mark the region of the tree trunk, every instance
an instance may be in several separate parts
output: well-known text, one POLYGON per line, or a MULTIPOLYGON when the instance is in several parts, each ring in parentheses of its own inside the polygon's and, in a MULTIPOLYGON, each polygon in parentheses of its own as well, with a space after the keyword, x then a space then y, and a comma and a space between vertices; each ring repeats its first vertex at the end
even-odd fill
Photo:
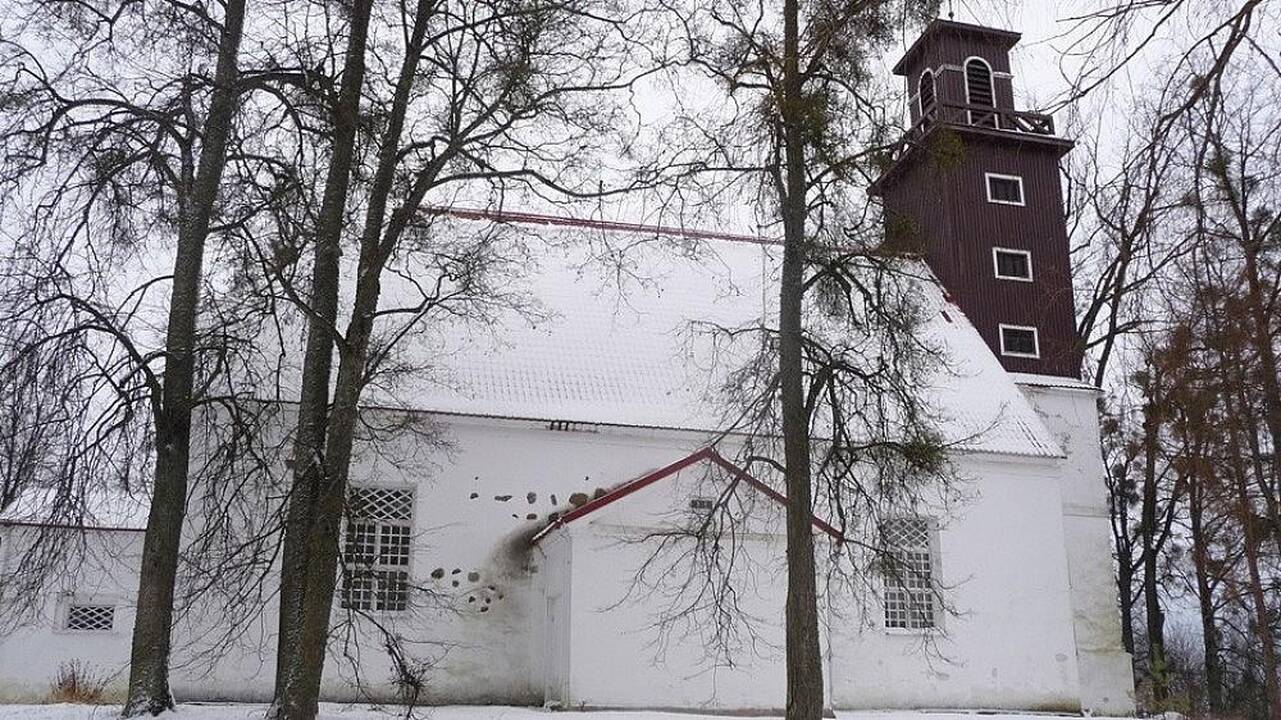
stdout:
POLYGON ((1198 594, 1198 605, 1202 628, 1203 646, 1203 657, 1209 709, 1213 714, 1223 711, 1223 670, 1219 650, 1219 639, 1209 567, 1209 538, 1204 526, 1204 484, 1199 476, 1193 479, 1189 492, 1189 514, 1195 577, 1198 594))
POLYGON ((1255 530, 1255 519, 1245 471, 1241 464, 1239 453, 1240 446, 1231 449, 1233 453, 1239 521, 1244 534, 1242 540, 1249 584, 1247 591, 1251 599, 1256 640, 1261 655, 1267 706, 1270 718, 1281 720, 1281 682, 1278 677, 1278 660, 1276 650, 1276 638, 1272 632, 1268 599, 1260 566, 1259 551, 1262 543, 1255 530))
POLYGON ((299 625, 293 635, 293 664, 290 681, 284 699, 285 716, 292 720, 311 720, 315 716, 324 663, 333 599, 337 584, 338 548, 360 397, 363 390, 368 352, 381 290, 381 273, 396 234, 391 230, 384 245, 382 230, 389 198, 395 179, 398 153, 412 87, 423 48, 429 17, 434 7, 432 0, 418 0, 411 35, 400 71, 386 131, 381 139, 376 173, 370 193, 360 245, 355 298, 340 357, 333 407, 327 417, 319 485, 314 487, 319 493, 306 540, 305 564, 297 576, 305 583, 300 594, 299 625))
MULTIPOLYGON (((1153 698, 1158 705, 1168 699, 1168 677, 1165 654, 1164 635, 1164 616, 1160 598, 1159 549, 1158 537, 1162 533, 1157 521, 1158 483, 1156 468, 1160 421, 1156 398, 1149 397, 1144 409, 1144 447, 1145 459, 1141 525, 1143 548, 1143 593, 1145 606, 1148 652, 1148 671, 1153 684, 1153 698)), ((1154 379, 1149 393, 1160 392, 1154 379)))
MULTIPOLYGON (((1278 364, 1270 318, 1260 277, 1257 245, 1247 237, 1244 241, 1245 272, 1247 283, 1247 298, 1250 308, 1251 326, 1251 343, 1259 358, 1260 368, 1259 375, 1264 408, 1264 421, 1271 439, 1281 438, 1281 381, 1278 377, 1278 364)), ((1260 490, 1264 499, 1274 539, 1281 553, 1281 452, 1270 452, 1271 484, 1267 480, 1267 475, 1261 475, 1260 490)))
POLYGON ((1133 616, 1134 602, 1133 583, 1134 579, 1132 554, 1128 551, 1122 552, 1118 550, 1118 568, 1117 581, 1121 614, 1123 648, 1134 657, 1134 621, 1133 616))
MULTIPOLYGON (((352 7, 348 42, 338 100, 333 110, 334 134, 324 196, 317 222, 307 335, 293 455, 294 484, 289 494, 282 558, 279 624, 274 698, 270 716, 298 717, 299 709, 289 704, 290 686, 297 672, 298 634, 303 623, 308 577, 309 540, 315 521, 324 471, 324 452, 333 352, 336 336, 341 238, 355 147, 360 98, 365 70, 365 55, 372 0, 358 0, 352 7)), ((314 717, 314 697, 310 714, 301 717, 314 717)))
POLYGON ((806 222, 807 204, 802 82, 799 65, 799 0, 784 0, 784 24, 783 96, 782 101, 784 178, 779 189, 785 242, 780 294, 780 349, 779 368, 785 467, 788 580, 785 611, 787 695, 786 720, 817 720, 822 716, 824 698, 819 638, 812 512, 809 423, 804 394, 802 315, 806 258, 806 222))
POLYGON ((205 123, 198 167, 181 219, 175 259, 165 347, 165 366, 156 429, 156 474, 146 533, 144 539, 131 652, 129 685, 122 716, 158 714, 174 706, 169 684, 169 667, 175 586, 187 495, 193 402, 195 343, 204 247, 226 160, 227 145, 236 112, 237 57, 244 23, 244 0, 229 0, 220 41, 212 95, 205 123))
POLYGON ((322 677, 334 594, 336 589, 341 526, 360 395, 363 384, 363 372, 379 289, 376 272, 367 284, 363 263, 355 310, 346 337, 348 342, 341 353, 333 407, 329 417, 323 480, 321 492, 308 543, 302 623, 297 636, 296 655, 285 704, 285 717, 289 720, 314 720, 322 677))

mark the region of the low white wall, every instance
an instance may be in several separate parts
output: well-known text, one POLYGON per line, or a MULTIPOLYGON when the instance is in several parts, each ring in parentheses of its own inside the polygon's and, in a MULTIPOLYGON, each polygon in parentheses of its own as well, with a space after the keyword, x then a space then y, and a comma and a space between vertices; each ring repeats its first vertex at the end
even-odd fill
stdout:
POLYGON ((572 640, 569 706, 604 708, 681 708, 782 711, 785 704, 783 610, 786 582, 780 507, 746 488, 746 500, 752 504, 752 525, 734 534, 723 535, 724 556, 732 595, 719 608, 713 599, 722 576, 705 574, 690 558, 692 540, 682 539, 664 548, 649 534, 687 517, 690 497, 714 495, 703 481, 705 466, 694 466, 610 505, 552 533, 569 537, 572 544, 572 640), (724 646, 732 649, 728 656, 718 651, 724 646))
MULTIPOLYGON (((90 531, 76 536, 47 579, 46 592, 36 599, 32 615, 22 615, 18 629, 0 635, 0 701, 37 702, 46 698, 61 666, 74 662, 93 680, 105 683, 108 694, 122 695, 127 683, 127 659, 133 620, 133 605, 142 534, 136 532, 90 531), (68 605, 72 603, 109 603, 116 606, 112 631, 74 632, 64 630, 68 605)), ((43 543, 32 527, 0 526, 0 574, 11 579, 21 557, 34 543, 43 543)), ((7 607, 4 612, 14 612, 14 607, 7 607)))
MULTIPOLYGON (((530 422, 444 418, 441 436, 450 446, 430 450, 415 436, 358 450, 352 469, 352 482, 416 488, 416 516, 411 578, 425 590, 415 595, 411 612, 377 614, 376 621, 402 636, 411 659, 429 664, 424 702, 542 704, 544 695, 542 627, 546 613, 539 556, 527 540, 554 512, 567 510, 572 493, 594 494, 696 449, 700 440, 687 434, 639 430, 565 431, 530 422)), ((60 664, 79 658, 100 675, 112 677, 111 691, 121 691, 126 678, 141 533, 90 533, 90 554, 113 559, 111 563, 87 562, 64 568, 44 598, 46 613, 0 641, 0 700, 43 699, 60 664), (61 587, 93 589, 102 584, 111 590, 90 594, 119 604, 115 630, 105 634, 59 634, 56 610, 61 587)), ((233 638, 224 637, 222 598, 181 610, 174 633, 173 691, 180 700, 268 700, 272 692, 277 608, 270 587, 266 601, 233 638), (210 648, 213 637, 229 647, 210 648)), ((394 699, 393 669, 374 624, 336 609, 335 620, 349 624, 332 646, 321 691, 330 700, 394 699)))
MULTIPOLYGON (((884 629, 880 606, 874 599, 850 597, 837 587, 828 589, 823 643, 829 702, 835 708, 999 708, 1073 712, 1081 708, 1056 461, 968 456, 960 459, 960 474, 973 479, 973 499, 943 524, 937 558, 947 601, 956 614, 943 617, 939 632, 924 634, 884 629)), ((654 539, 639 542, 655 528, 667 527, 697 491, 692 468, 673 482, 660 482, 554 533, 572 538, 573 634, 570 704, 592 707, 658 707, 778 709, 785 699, 782 620, 785 580, 781 511, 768 501, 753 510, 761 533, 740 536, 733 549, 746 571, 734 579, 742 618, 750 619, 755 651, 739 651, 733 667, 716 667, 705 655, 715 617, 705 606, 660 637, 655 622, 691 601, 689 596, 672 596, 672 587, 685 581, 689 565, 673 562, 691 542, 684 540, 656 562, 654 539), (666 576, 635 586, 637 571, 648 563, 666 576)))

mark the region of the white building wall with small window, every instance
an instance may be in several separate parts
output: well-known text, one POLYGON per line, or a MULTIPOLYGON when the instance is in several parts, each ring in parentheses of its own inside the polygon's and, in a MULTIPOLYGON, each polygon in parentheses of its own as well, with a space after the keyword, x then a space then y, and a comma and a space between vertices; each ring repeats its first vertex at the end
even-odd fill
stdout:
POLYGON ((7 579, 13 578, 19 555, 35 543, 74 542, 70 563, 51 566, 43 595, 15 605, 5 605, 10 613, 20 613, 16 628, 10 627, 13 616, 5 618, 5 632, 0 632, 0 701, 39 701, 45 697, 60 671, 76 671, 104 683, 108 691, 123 692, 127 678, 126 662, 134 617, 137 569, 141 553, 142 532, 97 529, 82 533, 70 530, 0 525, 0 573, 7 579))
MULTIPOLYGON (((933 601, 928 623, 919 614, 886 607, 883 596, 895 603, 904 591, 886 579, 882 598, 867 594, 856 597, 834 587, 824 595, 823 646, 829 705, 838 708, 996 708, 1072 712, 1082 709, 1060 494, 1060 463, 1055 460, 970 456, 961 460, 961 473, 971 478, 975 499, 950 518, 919 517, 927 532, 922 544, 911 529, 901 546, 908 551, 924 550, 942 599, 933 601)), ((757 516, 777 513, 777 520, 760 520, 759 532, 746 533, 736 546, 754 582, 739 582, 742 619, 750 619, 754 649, 739 648, 733 667, 718 664, 707 655, 716 638, 705 613, 690 613, 703 623, 677 621, 661 631, 654 623, 680 605, 667 584, 637 582, 637 571, 654 560, 654 545, 643 540, 670 523, 692 496, 689 469, 673 482, 661 482, 555 531, 539 542, 540 552, 559 559, 561 569, 544 591, 564 613, 549 623, 567 634, 568 649, 555 676, 568 678, 553 702, 566 707, 686 707, 777 710, 784 695, 782 613, 785 589, 785 548, 779 509, 758 508, 757 516), (627 672, 604 671, 615 666, 626 657, 627 672)), ((831 539, 816 530, 820 558, 831 539)))
MULTIPOLYGON (((449 334, 464 344, 444 354, 458 383, 430 383, 403 389, 412 404, 400 410, 368 410, 371 428, 401 427, 406 419, 428 423, 432 442, 412 431, 382 433, 378 447, 359 442, 351 470, 351 513, 341 535, 345 575, 336 597, 334 642, 321 687, 324 700, 394 700, 402 696, 385 638, 398 638, 424 683, 419 702, 775 710, 785 701, 781 624, 785 588, 777 476, 747 493, 735 600, 754 623, 731 639, 732 655, 717 654, 706 624, 661 626, 672 597, 633 582, 652 551, 654 534, 707 505, 701 462, 568 522, 568 512, 651 471, 692 456, 714 438, 724 411, 705 394, 722 379, 707 374, 700 348, 679 333, 693 321, 712 319, 728 327, 761 322, 777 292, 761 278, 777 262, 777 248, 751 242, 717 246, 718 261, 661 255, 649 261, 664 279, 663 291, 622 298, 594 292, 613 280, 584 278, 583 264, 571 257, 536 274, 534 291, 557 315, 534 327, 520 318, 491 335, 449 334)), ((826 593, 823 649, 830 704, 836 707, 939 707, 1126 711, 1120 656, 1107 647, 1117 610, 1109 604, 1107 533, 1095 517, 1101 495, 1093 396, 1068 400, 1017 386, 963 314, 924 273, 919 286, 927 337, 949 356, 948 367, 928 390, 952 440, 969 499, 949 509, 921 508, 927 532, 904 532, 901 549, 911 582, 893 583, 869 574, 870 591, 860 596, 826 593), (948 607, 930 603, 924 586, 937 583, 948 607)), ((63 664, 79 660, 118 694, 126 677, 141 532, 118 530, 86 532, 86 561, 57 569, 38 617, 0 639, 0 700, 40 700, 63 664), (112 608, 110 629, 67 630, 71 605, 112 608)), ((277 609, 271 587, 229 639, 229 606, 216 596, 179 609, 174 637, 173 690, 181 700, 268 700, 273 688, 277 609)), ((283 490, 244 484, 247 504, 265 513, 279 511, 283 490)), ((24 531, 0 518, 0 563, 10 563, 24 531)), ((278 415, 281 430, 293 427, 291 410, 278 415)), ((190 527, 210 521, 193 508, 190 527)), ((732 438, 720 452, 733 459, 732 438)), ((816 526, 820 544, 833 540, 816 526)))
POLYGON ((860 618, 855 610, 833 602, 829 608, 832 631, 831 680, 834 705, 849 708, 908 707, 978 707, 1073 711, 1080 710, 1075 645, 1070 626, 1071 611, 1065 558, 1054 558, 1063 542, 1063 522, 1059 504, 1057 463, 1047 460, 967 456, 960 467, 972 479, 976 498, 939 522, 934 541, 935 573, 948 611, 937 613, 937 628, 926 630, 887 628, 884 624, 860 618))
MULTIPOLYGON (((377 621, 405 638, 420 657, 431 661, 426 702, 488 702, 605 707, 673 707, 777 709, 784 694, 781 615, 785 585, 781 509, 771 501, 758 502, 742 548, 753 570, 740 585, 742 611, 752 619, 752 643, 739 646, 731 668, 709 656, 706 629, 677 625, 665 638, 654 623, 671 608, 664 597, 634 582, 653 545, 640 541, 700 495, 692 470, 638 492, 531 545, 529 539, 575 491, 589 495, 696 450, 701 438, 691 434, 601 429, 590 432, 556 432, 534 424, 460 419, 448 426, 455 443, 449 464, 411 476, 370 461, 356 468, 358 523, 347 525, 345 550, 349 560, 372 560, 375 573, 407 573, 414 600, 406 602, 394 583, 374 582, 340 590, 339 605, 358 603, 377 621), (399 539, 404 531, 412 534, 412 550, 403 550, 399 539), (399 559, 404 551, 413 555, 407 572, 399 559)), ((906 628, 873 597, 827 596, 823 640, 830 704, 839 708, 912 707, 978 707, 1076 711, 1082 704, 1064 528, 1061 461, 975 454, 960 458, 973 498, 948 518, 932 517, 928 530, 929 574, 938 581, 949 608, 932 611, 932 627, 906 628)), ((46 691, 60 664, 77 659, 120 688, 125 680, 138 532, 103 533, 95 539, 116 562, 57 598, 45 623, 0 640, 0 691, 8 698, 36 699, 46 691), (65 631, 65 601, 88 605, 114 604, 116 625, 108 632, 65 631)), ((271 691, 275 607, 264 607, 262 631, 210 664, 199 662, 209 608, 184 614, 176 632, 175 694, 182 699, 265 700, 271 691)), ((396 696, 392 668, 372 623, 357 619, 351 627, 359 664, 333 656, 325 674, 324 694, 333 700, 396 696)))

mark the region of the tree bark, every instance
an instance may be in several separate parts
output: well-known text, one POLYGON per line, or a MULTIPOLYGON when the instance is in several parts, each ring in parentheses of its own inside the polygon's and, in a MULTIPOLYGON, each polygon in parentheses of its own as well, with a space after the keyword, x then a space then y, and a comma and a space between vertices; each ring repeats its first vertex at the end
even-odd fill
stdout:
POLYGON ((1134 623, 1133 612, 1134 604, 1132 555, 1128 552, 1118 553, 1118 580, 1119 604, 1121 612, 1122 640, 1124 649, 1133 657, 1135 649, 1134 644, 1134 623))
POLYGON ((1152 379, 1149 396, 1144 408, 1143 432, 1144 472, 1141 525, 1143 548, 1143 587, 1148 653, 1148 671, 1153 684, 1153 699, 1159 704, 1168 698, 1168 678, 1165 653, 1164 632, 1164 615, 1159 594, 1160 588, 1159 568, 1160 546, 1158 539, 1161 533, 1157 517, 1158 492, 1156 467, 1160 425, 1158 402, 1152 395, 1160 392, 1157 379, 1152 379))
POLYGON ((787 549, 786 553, 788 573, 785 612, 787 696, 786 701, 786 720, 817 720, 822 716, 824 699, 819 637, 812 513, 809 419, 805 404, 802 317, 806 255, 807 184, 805 158, 803 85, 799 65, 799 0, 784 0, 784 45, 782 97, 780 107, 783 123, 783 178, 780 189, 785 244, 780 292, 780 315, 779 366, 785 466, 787 549))
POLYGON ((338 99, 333 111, 333 139, 324 195, 317 223, 306 342, 293 456, 294 483, 289 494, 282 557, 280 607, 274 699, 270 717, 315 717, 315 697, 301 707, 291 704, 301 698, 290 689, 298 673, 298 637, 303 621, 308 575, 309 545, 323 483, 325 438, 329 415, 329 393, 336 333, 342 232, 358 126, 359 105, 365 70, 365 57, 372 0, 356 0, 351 11, 349 33, 338 99))
POLYGON ((131 650, 129 686, 122 715, 126 717, 159 713, 174 707, 168 679, 176 577, 187 496, 193 401, 195 343, 204 247, 226 160, 228 140, 236 112, 237 54, 242 36, 245 0, 229 0, 219 45, 213 90, 205 123, 197 171, 182 213, 177 245, 165 345, 165 368, 156 424, 156 475, 143 547, 131 650))
POLYGON ((1211 584, 1209 561, 1209 545, 1210 539, 1204 526, 1204 483, 1199 475, 1194 477, 1189 493, 1189 514, 1195 577, 1198 595, 1198 605, 1203 637, 1203 658, 1209 710, 1214 714, 1224 710, 1223 694, 1223 670, 1220 656, 1218 627, 1215 614, 1213 590, 1211 584))
MULTIPOLYGON (((1248 585, 1247 592, 1251 600, 1255 638, 1261 656, 1268 715, 1275 720, 1281 720, 1281 681, 1278 677, 1278 659, 1276 651, 1276 638, 1272 632, 1269 606, 1259 559, 1261 540, 1255 531, 1255 518, 1241 453, 1243 449, 1234 439, 1229 441, 1235 484, 1238 518, 1242 531, 1243 553, 1246 561, 1248 585)), ((1229 431, 1229 435, 1235 439, 1235 432, 1229 431)))
MULTIPOLYGON (((1274 439, 1274 447, 1281 436, 1281 381, 1278 377, 1278 366, 1270 315, 1265 299, 1265 293, 1260 275, 1258 257, 1259 247, 1253 238, 1243 238, 1247 295, 1251 322, 1250 339, 1261 365, 1259 374, 1263 400, 1265 423, 1270 437, 1274 439)), ((1268 483, 1266 474, 1261 474, 1260 490, 1264 499, 1274 540, 1281 552, 1281 452, 1270 452, 1272 485, 1268 483)), ((1243 232, 1248 232, 1248 226, 1243 226, 1243 232)))
POLYGON ((394 245, 398 231, 390 229, 384 242, 383 226, 395 177, 401 140, 413 83, 422 54, 429 17, 434 7, 433 0, 418 0, 410 37, 400 71, 386 130, 381 139, 377 167, 369 198, 360 245, 356 290, 352 314, 342 343, 333 406, 325 421, 324 452, 319 455, 319 483, 310 488, 318 493, 305 540, 305 563, 294 577, 304 583, 299 594, 299 624, 292 636, 293 665, 284 700, 285 716, 293 720, 310 720, 315 718, 337 577, 337 555, 360 397, 363 392, 368 352, 381 290, 381 274, 390 248, 394 245))

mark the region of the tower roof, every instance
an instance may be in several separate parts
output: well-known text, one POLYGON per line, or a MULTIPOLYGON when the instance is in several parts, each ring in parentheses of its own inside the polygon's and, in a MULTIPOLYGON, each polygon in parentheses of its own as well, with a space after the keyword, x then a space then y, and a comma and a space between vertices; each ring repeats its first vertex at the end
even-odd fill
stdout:
POLYGON ((1007 51, 1020 40, 1022 34, 1012 31, 941 19, 935 19, 930 23, 893 68, 895 75, 904 75, 917 56, 921 54, 930 44, 943 36, 956 36, 980 39, 994 44, 1007 51))

